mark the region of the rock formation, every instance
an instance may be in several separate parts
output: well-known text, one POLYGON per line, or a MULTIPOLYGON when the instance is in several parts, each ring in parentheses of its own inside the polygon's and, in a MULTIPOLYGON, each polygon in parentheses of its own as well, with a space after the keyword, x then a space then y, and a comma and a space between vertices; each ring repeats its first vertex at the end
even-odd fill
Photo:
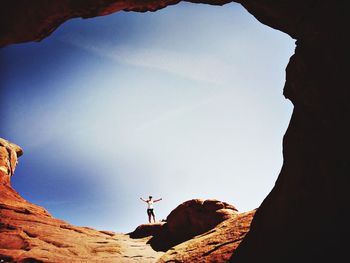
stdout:
POLYGON ((13 173, 16 165, 17 157, 22 154, 21 148, 0 138, 0 262, 36 263, 45 262, 53 262, 58 263, 69 262, 154 262, 163 254, 153 250, 150 246, 146 244, 149 238, 137 239, 131 239, 127 235, 106 231, 100 231, 86 227, 79 227, 71 225, 64 221, 54 218, 43 208, 26 201, 11 187, 9 178, 13 173))
MULTIPOLYGON (((284 95, 291 100, 295 108, 283 142, 284 164, 275 186, 258 209, 252 223, 251 229, 232 257, 233 263, 262 261, 275 262, 335 262, 337 258, 347 258, 347 239, 350 233, 348 206, 350 199, 348 192, 350 177, 349 135, 350 131, 348 123, 350 110, 348 80, 349 57, 348 18, 348 1, 306 0, 302 1, 284 0, 279 1, 263 0, 238 0, 245 8, 264 24, 287 33, 296 40, 296 50, 288 65, 284 95)), ((176 4, 177 0, 142 1, 126 0, 75 1, 71 0, 55 1, 34 1, 17 0, 3 2, 1 12, 0 46, 4 46, 12 43, 39 40, 47 36, 59 25, 66 20, 77 16, 90 17, 111 13, 122 9, 138 11, 155 10, 170 4, 176 4)), ((230 1, 210 0, 191 0, 197 2, 212 4, 222 4, 230 1)))
POLYGON ((1 138, 0 139, 0 171, 2 174, 2 176, 0 176, 0 184, 6 185, 10 185, 10 179, 13 174, 17 164, 17 158, 23 154, 23 153, 22 149, 18 146, 5 140, 1 138))
POLYGON ((140 225, 135 231, 129 234, 132 238, 139 237, 144 237, 152 235, 152 237, 149 242, 154 250, 161 251, 166 251, 174 246, 190 239, 197 235, 204 233, 212 229, 220 223, 227 219, 234 218, 238 215, 237 209, 231 205, 221 201, 208 199, 209 200, 193 199, 181 204, 168 215, 165 223, 140 225))
POLYGON ((120 234, 109 231, 99 231, 91 228, 73 226, 64 221, 52 217, 48 211, 23 199, 11 186, 10 179, 17 163, 17 159, 23 152, 19 146, 0 138, 0 196, 0 262, 17 262, 21 263, 38 262, 107 262, 165 262, 226 262, 248 231, 253 216, 255 211, 239 214, 235 207, 224 202, 216 200, 205 200, 195 199, 184 202, 172 211, 168 216, 166 222, 140 225, 131 234, 120 234), (153 250, 151 246, 157 250, 169 251, 162 257, 164 253, 153 250))
POLYGON ((199 262, 205 263, 220 262, 227 262, 230 258, 246 234, 249 230, 251 221, 255 213, 255 210, 243 213, 239 213, 235 207, 226 203, 215 200, 209 200, 193 199, 183 203, 173 210, 168 216, 165 223, 145 224, 136 228, 135 231, 129 234, 133 238, 153 237, 148 242, 157 250, 167 251, 156 263, 175 262, 182 262, 186 263, 199 262))
MULTIPOLYGON (((148 11, 154 11, 177 3, 181 0, 87 0, 83 1, 69 0, 53 0, 49 1, 41 0, 34 0, 29 2, 25 0, 18 0, 14 1, 8 0, 4 0, 0 12, 0 47, 8 45, 12 43, 19 43, 29 41, 39 41, 48 36, 60 25, 67 20, 75 17, 89 18, 97 16, 106 15, 122 10, 143 12, 148 11)), ((213 0, 212 2, 216 4, 223 4, 229 2, 228 0, 213 0)))
POLYGON ((250 224, 256 210, 238 214, 224 221, 211 230, 208 231, 201 235, 193 237, 187 241, 169 249, 156 263, 177 262, 183 262, 187 263, 198 262, 204 263, 223 262, 227 262, 230 258, 250 228, 250 224))

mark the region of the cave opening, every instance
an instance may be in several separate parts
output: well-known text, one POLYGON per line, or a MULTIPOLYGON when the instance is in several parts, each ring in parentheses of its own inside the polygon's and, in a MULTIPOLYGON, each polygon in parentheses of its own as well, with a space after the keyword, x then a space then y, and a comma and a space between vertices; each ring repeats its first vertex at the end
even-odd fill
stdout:
POLYGON ((8 99, 2 105, 3 122, 1 136, 22 145, 25 153, 12 180, 14 186, 26 199, 45 207, 56 216, 78 225, 87 225, 99 228, 129 231, 144 220, 142 204, 138 203, 139 195, 163 196, 164 202, 160 205, 158 219, 163 218, 181 202, 194 198, 214 198, 231 203, 243 212, 256 208, 271 189, 282 165, 282 138, 290 118, 292 107, 282 94, 286 66, 294 48, 294 41, 287 35, 263 25, 240 6, 234 3, 219 7, 183 3, 152 13, 120 13, 83 21, 79 19, 70 20, 60 27, 53 35, 39 43, 20 44, 1 49, 2 92, 8 99))

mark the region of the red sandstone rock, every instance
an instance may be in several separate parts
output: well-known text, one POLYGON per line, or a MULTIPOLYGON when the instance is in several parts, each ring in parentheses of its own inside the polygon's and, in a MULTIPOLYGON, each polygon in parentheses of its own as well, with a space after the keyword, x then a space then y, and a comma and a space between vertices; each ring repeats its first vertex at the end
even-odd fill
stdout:
POLYGON ((165 251, 173 246, 188 240, 197 235, 205 232, 213 228, 224 220, 234 217, 238 215, 237 209, 232 205, 216 200, 209 200, 193 199, 183 203, 173 210, 168 216, 165 224, 159 224, 155 229, 154 225, 141 225, 130 235, 131 237, 144 236, 147 234, 152 235, 152 237, 149 242, 151 244, 152 248, 158 251, 165 251))
POLYGON ((223 202, 216 200, 208 200, 194 199, 185 202, 177 207, 168 215, 165 226, 169 235, 176 236, 192 236, 203 233, 212 228, 223 221, 229 218, 233 215, 237 215, 237 209, 233 206, 223 202))
POLYGON ((227 262, 230 258, 246 234, 249 230, 251 221, 255 213, 255 210, 248 212, 239 214, 224 221, 211 230, 205 233, 195 237, 174 247, 169 249, 156 263, 175 262, 191 263, 194 262, 208 263, 217 262, 227 262))
POLYGON ((0 139, 0 171, 2 174, 2 176, 0 176, 0 183, 6 184, 9 185, 10 183, 10 178, 13 174, 17 164, 17 157, 21 156, 23 153, 22 149, 19 146, 9 142, 1 138, 0 139))
MULTIPOLYGON (((88 18, 106 15, 123 10, 126 11, 135 11, 139 12, 154 11, 158 10, 167 6, 179 3, 182 0, 88 0, 84 1, 66 0, 53 0, 49 1, 41 0, 33 0, 29 2, 25 0, 3 0, 0 12, 0 47, 14 43, 18 43, 30 41, 39 41, 48 36, 59 26, 67 20, 76 17, 88 18)), ((185 2, 201 3, 215 5, 223 5, 227 3, 234 2, 240 3, 261 22, 272 27, 283 31, 294 37, 299 36, 302 32, 302 28, 298 26, 304 15, 312 5, 312 0, 307 0, 301 1, 296 4, 292 1, 277 1, 263 0, 259 1, 251 0, 185 0, 185 2)))
POLYGON ((144 237, 150 235, 156 237, 162 237, 161 243, 171 245, 174 239, 178 241, 177 235, 186 236, 186 240, 172 247, 168 247, 166 252, 156 263, 174 262, 189 263, 195 262, 210 263, 215 262, 219 263, 228 261, 246 234, 249 230, 251 221, 255 213, 255 210, 243 213, 238 213, 234 207, 228 204, 215 200, 204 200, 195 199, 185 202, 172 211, 168 218, 172 222, 176 222, 171 226, 172 231, 168 231, 166 224, 147 224, 141 225, 131 234, 136 238, 137 236, 144 237), (220 214, 220 211, 228 209, 224 213, 225 217, 220 214), (217 221, 213 218, 223 221, 217 225, 217 221), (195 235, 195 233, 204 233, 200 235, 195 235), (187 230, 190 235, 184 234, 187 230), (198 225, 197 229, 194 225, 198 225))
POLYGON ((1 180, 0 189, 0 262, 58 262, 156 262, 164 253, 155 251, 146 243, 166 249, 182 242, 187 241, 170 250, 159 262, 166 262, 173 260, 181 262, 225 262, 237 246, 249 228, 250 221, 254 212, 239 214, 234 206, 217 200, 206 200, 194 199, 183 203, 173 210, 167 218, 167 222, 140 225, 134 232, 128 235, 115 233, 110 231, 99 231, 91 228, 74 226, 62 220, 54 218, 45 209, 24 200, 10 185, 10 178, 13 174, 17 160, 17 156, 23 153, 20 147, 0 138, 0 165, 6 168, 0 170, 0 177, 7 180, 1 180), (210 230, 210 231, 193 239, 190 238, 210 230))
MULTIPOLYGON (((305 0, 301 1, 285 0, 281 1, 261 0, 238 0, 245 8, 263 23, 287 33, 298 41, 296 51, 288 64, 284 93, 287 98, 291 100, 295 107, 290 125, 284 138, 284 165, 274 188, 259 208, 253 221, 251 230, 239 247, 233 257, 231 262, 253 262, 264 260, 271 263, 292 262, 334 262, 336 257, 347 258, 347 242, 350 232, 348 206, 350 199, 348 192, 350 183, 349 168, 350 129, 348 123, 350 112, 350 90, 348 86, 349 51, 348 22, 348 1, 305 0)), ((27 41, 38 41, 49 35, 55 28, 68 19, 75 17, 91 17, 106 14, 120 10, 135 10, 139 11, 154 10, 179 1, 175 0, 139 0, 89 0, 85 1, 63 0, 44 1, 8 0, 2 2, 0 13, 0 46, 27 41)), ((228 2, 217 0, 190 0, 196 2, 217 4, 228 2)))
POLYGON ((0 166, 7 168, 0 171, 0 262, 16 262, 20 263, 29 262, 52 262, 56 263, 71 262, 153 262, 163 254, 153 250, 146 243, 149 239, 131 239, 127 235, 114 233, 109 231, 100 231, 90 228, 73 226, 62 220, 54 218, 43 208, 33 204, 23 199, 16 191, 11 188, 9 179, 14 170, 17 158, 17 154, 22 154, 22 150, 17 146, 6 141, 0 138, 0 166))
MULTIPOLYGON (((48 36, 60 25, 69 19, 78 17, 87 18, 105 15, 122 10, 143 12, 148 11, 154 11, 179 2, 181 0, 89 0, 82 1, 70 0, 34 0, 30 1, 24 0, 6 0, 2 2, 2 7, 0 10, 0 47, 13 43, 19 43, 29 41, 39 41, 48 36)), ((215 0, 211 3, 220 4, 230 2, 229 0, 215 0)))

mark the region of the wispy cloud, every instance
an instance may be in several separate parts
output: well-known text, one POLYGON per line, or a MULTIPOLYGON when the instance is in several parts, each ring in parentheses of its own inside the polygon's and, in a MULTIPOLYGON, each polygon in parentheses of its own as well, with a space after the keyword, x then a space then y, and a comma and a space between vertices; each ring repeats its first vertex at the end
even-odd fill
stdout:
POLYGON ((165 112, 150 120, 148 120, 140 124, 134 131, 137 132, 142 131, 154 126, 154 125, 158 125, 164 122, 174 120, 172 119, 177 118, 187 114, 199 108, 204 107, 209 104, 225 97, 228 93, 227 92, 223 92, 218 95, 214 97, 204 99, 194 103, 175 108, 165 112))
POLYGON ((227 84, 232 77, 233 70, 233 66, 212 55, 206 54, 181 53, 173 50, 168 50, 155 47, 156 48, 144 48, 136 46, 131 46, 119 45, 113 46, 106 43, 94 43, 92 41, 76 36, 62 39, 63 42, 67 43, 99 55, 113 60, 119 63, 140 67, 148 68, 170 73, 182 77, 196 81, 210 84, 219 85, 227 84))

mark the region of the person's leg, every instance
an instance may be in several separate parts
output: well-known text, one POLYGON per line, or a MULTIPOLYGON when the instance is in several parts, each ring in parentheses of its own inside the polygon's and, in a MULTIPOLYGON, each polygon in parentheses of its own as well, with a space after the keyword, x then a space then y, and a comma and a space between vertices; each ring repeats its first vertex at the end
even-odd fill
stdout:
POLYGON ((149 223, 151 223, 151 215, 152 213, 150 209, 147 209, 148 219, 149 223))
POLYGON ((153 210, 153 208, 151 213, 153 218, 154 224, 155 222, 155 215, 153 210))

